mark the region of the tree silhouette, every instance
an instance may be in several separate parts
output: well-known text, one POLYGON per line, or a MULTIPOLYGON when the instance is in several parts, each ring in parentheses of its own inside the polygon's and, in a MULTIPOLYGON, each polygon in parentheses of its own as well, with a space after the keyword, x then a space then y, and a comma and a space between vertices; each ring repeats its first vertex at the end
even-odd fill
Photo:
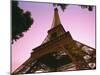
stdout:
POLYGON ((12 42, 11 40, 12 43, 22 37, 23 37, 23 32, 26 32, 28 29, 29 31, 29 29, 33 23, 33 19, 31 17, 31 13, 29 11, 23 12, 23 8, 22 10, 19 6, 18 8, 18 1, 12 1, 12 7, 11 5, 12 9, 12 42))
POLYGON ((53 3, 53 6, 56 7, 56 6, 60 6, 60 7, 62 10, 63 12, 69 4, 63 4, 57 3, 53 3))
MULTIPOLYGON (((57 3, 53 3, 53 6, 60 6, 60 7, 62 10, 63 12, 65 10, 68 5, 69 7, 69 4, 65 4, 57 3)), ((88 11, 93 11, 93 6, 89 5, 77 5, 79 6, 83 9, 88 9, 88 11)))

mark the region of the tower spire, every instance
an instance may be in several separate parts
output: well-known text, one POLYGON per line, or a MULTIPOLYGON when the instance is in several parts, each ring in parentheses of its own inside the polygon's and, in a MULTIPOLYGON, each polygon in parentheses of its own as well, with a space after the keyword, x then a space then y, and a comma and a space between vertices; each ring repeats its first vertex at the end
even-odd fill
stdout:
POLYGON ((57 7, 55 8, 54 9, 54 15, 52 24, 51 28, 48 32, 48 34, 44 41, 43 40, 42 44, 47 42, 52 39, 53 35, 56 36, 57 33, 57 37, 63 34, 65 31, 61 23, 60 18, 59 16, 57 7), (56 29, 55 30, 55 28, 56 28, 56 29))
POLYGON ((60 24, 61 24, 60 18, 58 13, 58 9, 56 7, 54 10, 54 14, 52 26, 51 28, 53 28, 60 24))

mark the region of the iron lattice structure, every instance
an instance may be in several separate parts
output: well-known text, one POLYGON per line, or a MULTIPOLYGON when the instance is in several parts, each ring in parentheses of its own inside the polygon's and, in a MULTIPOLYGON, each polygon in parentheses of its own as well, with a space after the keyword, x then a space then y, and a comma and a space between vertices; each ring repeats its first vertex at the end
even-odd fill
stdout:
POLYGON ((58 12, 58 10, 56 7, 54 10, 54 16, 52 26, 50 30, 48 30, 48 34, 46 38, 41 45, 34 49, 33 48, 33 52, 31 54, 30 58, 25 62, 18 68, 12 73, 13 75, 18 74, 26 74, 30 73, 47 72, 54 72, 63 71, 80 70, 84 70, 95 69, 96 67, 96 49, 93 48, 79 42, 73 39, 69 31, 66 32, 63 27, 60 20, 58 12))

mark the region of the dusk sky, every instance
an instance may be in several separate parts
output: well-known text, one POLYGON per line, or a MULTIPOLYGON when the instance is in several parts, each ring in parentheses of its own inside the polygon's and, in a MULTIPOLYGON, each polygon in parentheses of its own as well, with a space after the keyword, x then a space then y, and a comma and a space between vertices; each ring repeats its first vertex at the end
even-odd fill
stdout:
MULTIPOLYGON (((19 2, 19 7, 21 8, 25 11, 30 11, 33 19, 34 19, 34 23, 33 24, 30 28, 29 31, 28 31, 24 33, 24 37, 21 38, 15 42, 14 43, 12 46, 12 71, 13 71, 17 68, 29 58, 33 48, 38 47, 43 41, 47 35, 47 31, 51 28, 53 19, 54 12, 54 8, 52 4, 48 3, 44 3, 28 2, 19 2)), ((70 31, 71 34, 74 40, 76 40, 89 46, 95 48, 95 36, 96 38, 95 33, 95 6, 94 8, 92 12, 91 12, 86 9, 82 9, 80 6, 76 5, 70 5, 65 9, 64 13, 58 6, 58 10, 61 22, 63 26, 66 31, 70 31)))

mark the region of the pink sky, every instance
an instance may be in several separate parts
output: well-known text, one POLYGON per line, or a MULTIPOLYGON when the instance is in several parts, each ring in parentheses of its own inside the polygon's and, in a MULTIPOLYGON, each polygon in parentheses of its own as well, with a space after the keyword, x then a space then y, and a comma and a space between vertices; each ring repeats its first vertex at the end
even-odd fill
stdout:
MULTIPOLYGON (((34 20, 34 22, 30 29, 28 29, 30 30, 24 33, 24 37, 21 38, 15 42, 14 43, 12 46, 12 71, 13 71, 21 65, 25 61, 30 57, 30 53, 32 52, 32 49, 40 45, 41 45, 41 44, 45 38, 47 34, 47 32, 51 27, 53 19, 54 12, 54 8, 52 4, 44 3, 28 2, 20 2, 19 4, 20 8, 21 8, 25 11, 30 11, 34 20)), ((94 48, 95 48, 95 36, 96 38, 95 33, 95 6, 94 9, 92 12, 90 12, 86 9, 82 9, 80 6, 74 5, 69 5, 65 11, 63 12, 59 7, 58 11, 59 9, 59 14, 61 22, 66 31, 70 31, 71 35, 72 35, 73 39, 85 44, 94 48)))

